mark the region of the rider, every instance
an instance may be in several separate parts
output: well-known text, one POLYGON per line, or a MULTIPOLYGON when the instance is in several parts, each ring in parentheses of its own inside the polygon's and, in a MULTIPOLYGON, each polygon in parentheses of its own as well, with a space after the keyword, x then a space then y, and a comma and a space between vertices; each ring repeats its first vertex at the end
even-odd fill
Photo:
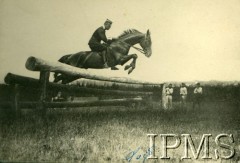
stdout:
MULTIPOLYGON (((91 50, 97 52, 101 52, 105 50, 107 51, 109 46, 113 40, 107 39, 105 32, 105 31, 110 29, 112 24, 112 21, 108 19, 107 19, 104 24, 104 26, 102 26, 95 30, 95 31, 92 35, 92 36, 89 41, 88 44, 91 50), (105 43, 101 43, 102 40, 105 43)), ((102 53, 103 60, 104 66, 104 68, 107 68, 108 66, 107 64, 106 53, 102 53)), ((111 67, 112 70, 117 70, 119 69, 115 67, 111 67)))

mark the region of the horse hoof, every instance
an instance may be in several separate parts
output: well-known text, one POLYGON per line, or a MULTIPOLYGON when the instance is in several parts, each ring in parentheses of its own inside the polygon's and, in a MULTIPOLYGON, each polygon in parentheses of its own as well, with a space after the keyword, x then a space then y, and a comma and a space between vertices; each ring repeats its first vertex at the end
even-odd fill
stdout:
POLYGON ((129 75, 133 70, 133 68, 131 68, 128 72, 129 75))
POLYGON ((131 66, 130 65, 126 65, 124 69, 124 70, 128 70, 131 66))
POLYGON ((62 76, 56 76, 55 78, 54 76, 54 80, 53 83, 56 83, 62 80, 62 76))

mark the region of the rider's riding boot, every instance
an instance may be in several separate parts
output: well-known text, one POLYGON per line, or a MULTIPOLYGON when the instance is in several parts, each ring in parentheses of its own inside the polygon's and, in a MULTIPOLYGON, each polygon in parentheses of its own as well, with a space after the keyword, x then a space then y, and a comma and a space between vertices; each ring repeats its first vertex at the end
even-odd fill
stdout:
POLYGON ((108 68, 109 67, 107 63, 106 57, 106 53, 104 51, 102 58, 103 56, 103 64, 104 62, 103 68, 108 68))
MULTIPOLYGON (((108 53, 111 53, 112 51, 111 51, 112 50, 111 47, 108 47, 107 50, 108 53)), ((114 66, 113 67, 111 67, 111 70, 119 70, 117 67, 114 66)), ((105 63, 107 63, 107 61, 105 63)), ((106 56, 105 56, 106 57, 106 56)), ((106 59, 106 58, 105 58, 106 59)))

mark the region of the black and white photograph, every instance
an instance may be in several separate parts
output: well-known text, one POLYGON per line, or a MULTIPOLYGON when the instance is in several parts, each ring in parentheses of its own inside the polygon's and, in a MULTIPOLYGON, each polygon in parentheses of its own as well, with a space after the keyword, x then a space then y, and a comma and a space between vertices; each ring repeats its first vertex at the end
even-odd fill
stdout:
POLYGON ((0 0, 0 162, 6 163, 11 162, 81 162, 100 163, 104 162, 119 163, 156 163, 160 162, 169 163, 181 162, 185 163, 240 163, 240 4, 240 0, 103 0, 0 0))

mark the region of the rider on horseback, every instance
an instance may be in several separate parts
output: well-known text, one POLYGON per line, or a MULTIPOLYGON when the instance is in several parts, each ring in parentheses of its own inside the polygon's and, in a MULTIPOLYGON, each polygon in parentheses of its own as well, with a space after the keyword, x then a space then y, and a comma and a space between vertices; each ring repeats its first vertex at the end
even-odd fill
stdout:
MULTIPOLYGON (((106 56, 107 50, 109 50, 108 46, 114 41, 112 40, 107 39, 105 32, 105 31, 110 29, 112 24, 112 21, 108 19, 107 19, 104 24, 104 26, 102 26, 95 30, 95 31, 89 41, 88 44, 91 50, 97 52, 102 52, 98 54, 102 55, 104 66, 104 68, 108 68, 106 56), (105 43, 101 43, 102 40, 105 43), (104 52, 102 51, 106 51, 104 52)), ((112 70, 117 70, 119 69, 115 67, 111 67, 112 70)))

